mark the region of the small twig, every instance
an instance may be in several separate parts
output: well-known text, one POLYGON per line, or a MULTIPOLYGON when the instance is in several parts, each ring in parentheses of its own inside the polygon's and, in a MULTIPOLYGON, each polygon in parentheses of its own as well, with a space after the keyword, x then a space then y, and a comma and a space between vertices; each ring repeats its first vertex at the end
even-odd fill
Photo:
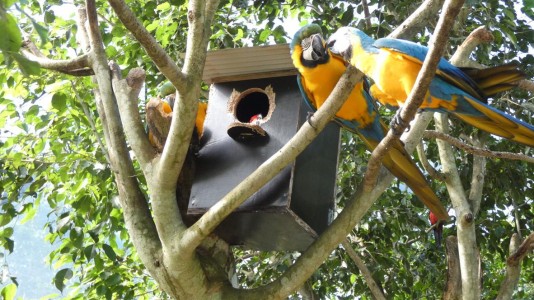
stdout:
POLYGON ((435 20, 436 15, 441 7, 444 1, 442 0, 427 0, 421 4, 416 11, 407 18, 406 18, 404 22, 395 29, 389 36, 395 38, 410 38, 414 36, 422 28, 428 24, 430 20, 435 20))
POLYGON ((450 144, 471 154, 485 157, 505 159, 527 161, 525 162, 534 163, 534 157, 522 154, 509 152, 492 151, 490 150, 479 148, 469 145, 456 138, 444 133, 433 130, 426 130, 424 133, 424 138, 428 138, 439 139, 443 140, 450 144))
POLYGON ((371 18, 368 5, 367 0, 363 0, 361 1, 364 13, 366 26, 367 29, 371 28, 371 18))
POLYGON ((368 268, 363 260, 356 252, 352 247, 352 246, 348 240, 349 239, 345 239, 342 243, 343 247, 349 256, 357 266, 371 292, 375 299, 386 299, 385 295, 376 282, 372 276, 371 272, 368 268))
POLYGON ((442 173, 436 170, 429 162, 425 152, 424 149, 423 141, 421 141, 417 146, 417 151, 419 158, 420 162, 422 163, 423 167, 429 174, 432 178, 436 180, 443 181, 445 180, 445 175, 442 173))
POLYGON ((522 238, 521 229, 519 220, 520 220, 519 214, 519 210, 517 205, 513 196, 512 195, 511 199, 514 211, 514 219, 516 227, 517 234, 519 239, 521 240, 522 238))

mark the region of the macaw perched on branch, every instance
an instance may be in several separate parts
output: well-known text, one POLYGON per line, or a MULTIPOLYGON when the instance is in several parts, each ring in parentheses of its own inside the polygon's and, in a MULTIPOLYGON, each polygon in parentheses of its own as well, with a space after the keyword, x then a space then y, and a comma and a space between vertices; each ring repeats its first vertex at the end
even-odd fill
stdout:
MULTIPOLYGON (((332 91, 346 69, 344 61, 338 57, 332 56, 325 43, 319 25, 311 24, 300 29, 295 35, 290 46, 291 50, 292 61, 299 72, 297 79, 303 97, 308 104, 315 110, 323 104, 332 91)), ((344 128, 358 135, 370 150, 374 150, 387 133, 388 129, 373 106, 374 101, 367 92, 367 81, 361 81, 356 85, 346 101, 336 115, 336 121, 344 128)), ((383 158, 383 165, 393 174, 408 185, 425 205, 431 209, 439 219, 448 219, 447 211, 428 184, 424 176, 406 151, 402 142, 397 140, 383 158)))
POLYGON ((438 248, 441 247, 441 243, 443 231, 443 222, 437 218, 435 214, 431 211, 430 211, 429 215, 429 219, 431 224, 433 227, 433 231, 436 244, 438 248))
MULTIPOLYGON (((172 114, 172 108, 174 101, 174 95, 175 89, 169 81, 161 87, 159 96, 151 99, 146 106, 146 115, 148 131, 148 137, 151 144, 160 152, 162 151, 169 132, 172 114), (162 100, 160 97, 166 97, 166 100, 162 100)), ((197 114, 195 122, 195 132, 192 140, 192 144, 197 144, 203 133, 203 128, 207 110, 207 103, 199 101, 197 114)))
MULTIPOLYGON (((534 127, 484 103, 486 96, 508 88, 525 75, 519 71, 513 72, 496 72, 488 78, 480 74, 474 79, 470 77, 463 71, 442 58, 439 63, 435 76, 431 82, 426 98, 420 108, 441 112, 448 112, 471 125, 485 131, 529 146, 534 148, 534 127), (492 90, 487 86, 500 87, 492 90)), ((329 38, 328 45, 333 53, 341 57, 348 63, 353 65, 374 81, 374 85, 370 88, 371 95, 387 106, 402 107, 413 87, 429 48, 405 40, 386 38, 375 40, 356 28, 342 27, 329 38)))

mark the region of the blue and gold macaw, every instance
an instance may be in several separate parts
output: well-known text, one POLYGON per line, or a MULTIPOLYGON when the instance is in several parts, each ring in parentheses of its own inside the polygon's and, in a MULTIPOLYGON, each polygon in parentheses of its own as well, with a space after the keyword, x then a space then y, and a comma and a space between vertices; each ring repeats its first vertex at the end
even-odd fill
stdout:
MULTIPOLYGON (((314 23, 300 29, 295 35, 290 46, 292 60, 299 73, 297 81, 304 99, 315 110, 322 105, 330 94, 346 69, 346 65, 342 59, 332 56, 326 47, 320 27, 314 23)), ((360 81, 354 88, 342 107, 336 114, 336 121, 344 128, 358 135, 370 150, 374 150, 389 130, 374 107, 374 101, 367 92, 367 81, 360 81)), ((424 176, 406 151, 402 142, 397 140, 383 158, 383 164, 395 176, 406 183, 425 205, 433 211, 437 217, 444 220, 448 218, 447 211, 428 184, 424 176)))
MULTIPOLYGON (((431 82, 426 98, 420 108, 441 112, 448 112, 471 125, 485 131, 529 146, 534 148, 534 127, 484 103, 486 96, 501 90, 493 90, 485 85, 499 87, 499 82, 503 82, 502 91, 508 88, 516 81, 523 78, 522 73, 516 71, 515 76, 505 77, 510 74, 505 72, 502 77, 492 76, 488 78, 481 76, 476 79, 471 78, 463 71, 442 58, 439 63, 436 75, 431 82)), ((358 29, 347 27, 342 27, 327 41, 331 51, 360 70, 374 81, 374 85, 370 89, 371 95, 385 105, 391 107, 401 107, 412 89, 429 48, 408 41, 389 38, 373 39, 358 29)))

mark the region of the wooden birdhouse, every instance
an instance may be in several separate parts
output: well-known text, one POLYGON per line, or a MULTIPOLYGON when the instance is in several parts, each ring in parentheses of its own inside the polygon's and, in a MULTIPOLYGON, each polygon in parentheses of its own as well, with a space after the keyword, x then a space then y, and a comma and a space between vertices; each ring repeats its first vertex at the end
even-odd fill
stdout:
MULTIPOLYGON (((201 144, 196 163, 196 171, 188 207, 188 216, 199 217, 276 152, 292 137, 306 120, 310 111, 302 98, 296 80, 296 71, 291 63, 288 45, 220 50, 208 53, 203 80, 211 84, 208 107, 201 144)), ((333 123, 328 125, 312 144, 291 164, 261 189, 250 197, 219 226, 215 233, 232 245, 241 245, 247 249, 270 250, 305 250, 329 224, 333 217, 336 176, 340 134, 339 127, 333 123)))

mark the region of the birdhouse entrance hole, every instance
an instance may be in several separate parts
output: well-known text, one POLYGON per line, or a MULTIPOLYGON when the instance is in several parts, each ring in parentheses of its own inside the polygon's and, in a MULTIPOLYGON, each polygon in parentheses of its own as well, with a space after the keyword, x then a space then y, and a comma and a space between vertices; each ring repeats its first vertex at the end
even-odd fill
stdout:
POLYGON ((265 89, 257 88, 251 88, 241 92, 234 91, 230 97, 229 106, 230 110, 238 121, 244 123, 251 123, 251 119, 254 119, 255 116, 261 115, 261 123, 267 121, 270 117, 275 106, 274 98, 276 97, 271 86, 267 86, 265 89))
POLYGON ((230 96, 228 104, 228 109, 233 115, 236 121, 229 126, 228 133, 233 139, 240 141, 248 141, 269 136, 260 126, 269 120, 275 108, 275 93, 270 85, 264 89, 258 88, 251 88, 241 92, 234 90, 230 96))

